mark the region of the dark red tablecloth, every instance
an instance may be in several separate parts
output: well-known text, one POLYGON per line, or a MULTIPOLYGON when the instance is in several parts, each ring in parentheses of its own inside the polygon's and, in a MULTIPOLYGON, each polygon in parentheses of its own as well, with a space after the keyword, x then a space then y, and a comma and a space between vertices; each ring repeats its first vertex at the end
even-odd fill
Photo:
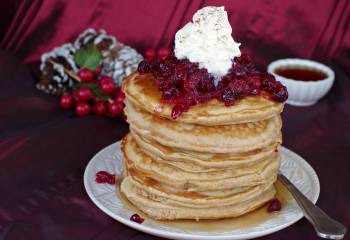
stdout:
MULTIPOLYGON (((120 139, 128 130, 128 126, 123 120, 91 116, 83 118, 75 117, 73 113, 64 112, 59 109, 57 98, 41 93, 34 88, 34 80, 26 65, 20 62, 9 53, 1 50, 0 55, 0 196, 0 239, 14 240, 63 239, 115 239, 148 239, 160 239, 129 228, 108 217, 94 205, 88 197, 83 186, 83 174, 85 166, 93 155, 102 148, 120 139)), ((286 106, 283 116, 284 145, 304 157, 315 168, 321 183, 321 192, 318 205, 336 219, 350 226, 350 134, 350 78, 334 65, 336 80, 332 91, 319 103, 311 107, 296 107, 286 106)), ((261 239, 317 239, 314 231, 304 218, 290 227, 261 239)))

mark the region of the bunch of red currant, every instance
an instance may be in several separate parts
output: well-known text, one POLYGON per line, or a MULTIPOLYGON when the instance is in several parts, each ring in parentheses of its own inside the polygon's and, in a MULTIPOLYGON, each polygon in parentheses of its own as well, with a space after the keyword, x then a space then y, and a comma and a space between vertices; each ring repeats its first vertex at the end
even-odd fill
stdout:
POLYGON ((77 82, 73 92, 62 95, 60 101, 60 106, 64 109, 70 109, 74 107, 76 115, 81 116, 87 116, 93 112, 97 115, 105 115, 113 117, 122 115, 123 113, 125 95, 115 83, 111 77, 107 76, 100 76, 101 68, 97 68, 94 72, 86 68, 81 68, 76 77, 77 82))
POLYGON ((162 47, 158 49, 150 48, 146 49, 146 51, 144 53, 144 58, 147 60, 163 59, 170 55, 171 51, 170 48, 166 47, 162 47))

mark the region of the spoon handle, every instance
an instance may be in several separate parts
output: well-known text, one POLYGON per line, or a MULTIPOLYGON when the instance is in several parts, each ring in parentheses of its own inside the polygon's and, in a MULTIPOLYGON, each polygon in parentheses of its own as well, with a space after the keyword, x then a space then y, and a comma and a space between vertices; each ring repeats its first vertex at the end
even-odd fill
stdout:
POLYGON ((345 235, 347 230, 345 226, 331 218, 323 211, 318 207, 311 202, 306 196, 297 189, 293 183, 291 183, 287 177, 280 173, 278 176, 278 178, 288 189, 295 199, 299 206, 302 210, 306 218, 314 227, 316 231, 318 236, 322 238, 335 239, 343 239, 345 235))

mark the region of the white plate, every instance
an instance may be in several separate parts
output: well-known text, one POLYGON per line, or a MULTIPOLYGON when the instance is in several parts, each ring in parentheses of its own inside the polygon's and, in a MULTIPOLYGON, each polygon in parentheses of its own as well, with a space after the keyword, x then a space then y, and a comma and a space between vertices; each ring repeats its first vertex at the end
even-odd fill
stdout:
MULTIPOLYGON (((281 211, 265 221, 246 228, 231 231, 221 232, 213 232, 193 231, 177 228, 173 226, 146 220, 142 225, 129 220, 131 215, 136 212, 116 194, 116 187, 108 184, 97 184, 95 181, 95 174, 102 170, 117 174, 121 174, 122 170, 122 158, 120 148, 120 141, 103 149, 94 156, 86 167, 84 175, 84 185, 89 196, 92 200, 100 209, 111 217, 128 226, 146 233, 162 237, 173 239, 223 240, 244 239, 249 239, 258 237, 272 233, 287 227, 302 218, 303 214, 294 200, 288 201, 281 211)), ((311 201, 315 203, 319 197, 320 187, 318 178, 312 167, 302 158, 293 152, 283 147, 279 147, 282 155, 281 168, 281 172, 289 178, 311 201)))

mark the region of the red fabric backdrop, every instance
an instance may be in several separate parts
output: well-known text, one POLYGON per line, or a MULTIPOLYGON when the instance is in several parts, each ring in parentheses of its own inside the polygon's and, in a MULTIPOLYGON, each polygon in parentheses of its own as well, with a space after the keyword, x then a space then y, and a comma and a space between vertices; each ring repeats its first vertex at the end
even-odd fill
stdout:
MULTIPOLYGON (((259 63, 265 64, 270 60, 285 57, 298 57, 311 58, 325 62, 334 59, 344 67, 349 64, 350 44, 350 1, 316 0, 312 1, 296 0, 275 1, 269 0, 204 1, 196 0, 163 1, 155 0, 142 1, 138 0, 83 0, 57 0, 53 1, 31 0, 23 0, 17 4, 13 18, 9 27, 0 41, 0 47, 12 51, 26 62, 34 62, 39 60, 42 53, 68 41, 72 41, 77 35, 88 27, 105 29, 119 40, 128 44, 140 50, 150 47, 171 45, 176 30, 188 21, 196 10, 207 5, 224 5, 229 12, 234 38, 241 43, 244 50, 251 53, 259 63)), ((9 0, 8 7, 10 17, 15 4, 9 0)))

